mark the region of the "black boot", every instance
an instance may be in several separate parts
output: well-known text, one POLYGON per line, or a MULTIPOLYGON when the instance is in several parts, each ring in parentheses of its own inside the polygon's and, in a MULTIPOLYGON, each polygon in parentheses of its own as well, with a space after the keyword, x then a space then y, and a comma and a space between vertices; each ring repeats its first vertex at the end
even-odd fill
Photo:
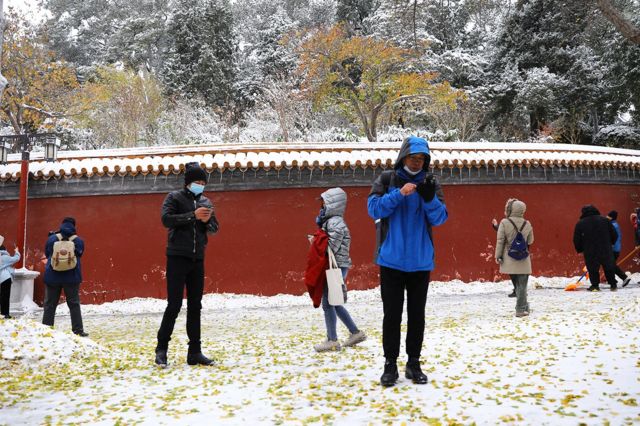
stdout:
POLYGON ((381 377, 380 382, 382 386, 386 387, 390 387, 395 385, 399 377, 397 366, 397 363, 395 359, 387 359, 385 362, 383 375, 381 377))
POLYGON ((509 299, 510 298, 512 298, 516 297, 516 293, 514 289, 512 292, 513 293, 508 294, 509 299))
POLYGON ((155 353, 156 354, 155 361, 156 364, 161 367, 167 367, 167 349, 156 348, 155 353))
POLYGON ((428 377, 422 372, 420 364, 419 358, 410 358, 406 365, 405 374, 405 378, 412 380, 414 384, 426 384, 428 381, 428 377))
POLYGON ((187 357, 187 361, 188 365, 199 365, 210 366, 214 364, 214 361, 208 358, 201 353, 203 352, 199 352, 195 353, 188 353, 187 357))

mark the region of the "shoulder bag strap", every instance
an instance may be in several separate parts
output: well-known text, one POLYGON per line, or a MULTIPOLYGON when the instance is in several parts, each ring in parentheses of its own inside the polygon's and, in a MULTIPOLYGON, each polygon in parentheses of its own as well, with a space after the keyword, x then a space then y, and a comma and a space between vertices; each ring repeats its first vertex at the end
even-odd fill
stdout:
POLYGON ((327 251, 329 258, 329 269, 337 269, 337 262, 335 258, 334 254, 330 247, 328 245, 327 250, 327 251))

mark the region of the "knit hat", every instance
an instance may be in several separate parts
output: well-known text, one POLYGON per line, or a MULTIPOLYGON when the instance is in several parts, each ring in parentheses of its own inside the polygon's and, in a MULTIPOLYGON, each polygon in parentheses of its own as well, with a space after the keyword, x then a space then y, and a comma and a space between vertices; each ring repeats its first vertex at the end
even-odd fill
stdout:
POLYGON ((614 210, 612 210, 606 215, 609 217, 613 220, 617 220, 618 214, 618 212, 614 210))
POLYGON ((62 223, 71 223, 74 227, 76 226, 76 222, 75 218, 71 217, 65 217, 62 221, 62 223))
POLYGON ((189 185, 195 181, 202 181, 207 182, 207 173, 202 169, 198 163, 193 162, 185 164, 185 171, 184 175, 185 181, 185 186, 189 185))

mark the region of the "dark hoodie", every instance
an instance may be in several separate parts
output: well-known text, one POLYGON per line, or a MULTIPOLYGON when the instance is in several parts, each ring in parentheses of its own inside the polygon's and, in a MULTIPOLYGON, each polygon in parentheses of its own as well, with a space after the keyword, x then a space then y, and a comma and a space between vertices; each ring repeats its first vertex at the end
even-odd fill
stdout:
POLYGON ((617 236, 615 229, 609 220, 601 215, 597 208, 591 205, 587 205, 582 208, 580 219, 575 227, 573 240, 575 248, 578 253, 584 253, 586 261, 597 261, 603 264, 607 264, 613 261, 613 256, 612 245, 616 242, 617 236))
MULTIPOLYGON (((45 255, 47 258, 47 262, 44 275, 44 281, 47 285, 56 286, 60 286, 64 284, 79 284, 82 282, 81 263, 81 257, 84 251, 84 242, 80 237, 74 238, 75 252, 77 259, 77 267, 68 271, 53 271, 51 264, 51 257, 53 253, 53 245, 58 239, 55 234, 48 237, 45 247, 45 255)), ((60 229, 60 234, 62 234, 63 239, 67 239, 73 235, 76 235, 76 230, 74 225, 69 222, 62 222, 60 229)))
POLYGON ((400 192, 400 188, 407 182, 419 183, 424 181, 429 167, 430 153, 426 140, 412 136, 404 140, 394 167, 394 172, 389 175, 389 184, 383 183, 384 175, 379 176, 374 182, 368 200, 368 213, 374 220, 386 220, 387 230, 376 259, 378 265, 406 272, 429 271, 434 269, 434 249, 430 234, 430 227, 439 225, 447 221, 448 215, 439 186, 436 182, 437 196, 427 204, 417 192, 405 197, 400 192), (407 155, 422 153, 427 156, 423 169, 418 175, 412 176, 403 169, 403 160, 407 155))

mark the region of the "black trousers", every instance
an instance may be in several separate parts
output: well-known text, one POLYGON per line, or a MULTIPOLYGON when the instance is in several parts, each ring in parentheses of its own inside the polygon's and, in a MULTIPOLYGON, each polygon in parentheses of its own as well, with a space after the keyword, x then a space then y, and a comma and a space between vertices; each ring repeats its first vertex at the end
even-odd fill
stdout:
POLYGON ((0 284, 0 315, 6 316, 9 315, 11 286, 12 282, 11 277, 0 284))
POLYGON ((61 294, 62 290, 64 290, 66 301, 70 312, 72 328, 73 333, 79 333, 84 331, 80 305, 79 291, 80 283, 76 284, 66 284, 53 286, 49 285, 45 285, 45 295, 43 319, 43 324, 53 326, 57 307, 61 294))
POLYGON ((593 287, 598 287, 600 283, 600 266, 603 267, 605 276, 607 281, 612 287, 617 285, 615 273, 615 262, 612 255, 611 260, 593 259, 589 258, 588 260, 585 256, 585 263, 589 274, 589 278, 591 283, 593 287))
POLYGON ((204 280, 204 260, 196 260, 179 256, 167 256, 167 266, 166 270, 167 284, 167 307, 164 313, 159 331, 157 336, 159 349, 167 349, 175 324, 176 319, 181 309, 184 291, 186 286, 187 300, 187 316, 186 327, 189 340, 189 353, 197 353, 201 351, 201 301, 203 296, 204 280))
MULTIPOLYGON (((624 281, 627 277, 623 270, 616 264, 614 268, 615 275, 624 281)), ((613 251, 614 257, 614 259, 617 263, 617 260, 620 254, 620 252, 613 251)))
POLYGON ((430 275, 430 271, 405 272, 387 267, 381 267, 380 271, 381 283, 381 291, 384 315, 383 320, 383 346, 385 359, 397 359, 399 355, 401 335, 401 325, 404 302, 405 288, 407 295, 407 310, 408 318, 406 342, 406 353, 411 358, 420 358, 424 336, 425 318, 425 311, 430 275))

